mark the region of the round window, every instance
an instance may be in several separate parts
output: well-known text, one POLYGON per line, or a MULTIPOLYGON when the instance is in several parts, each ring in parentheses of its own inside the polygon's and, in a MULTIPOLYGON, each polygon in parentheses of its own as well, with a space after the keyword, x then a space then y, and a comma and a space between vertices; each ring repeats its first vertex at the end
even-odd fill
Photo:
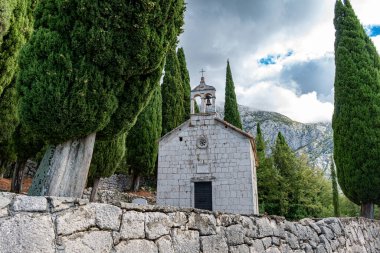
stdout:
POLYGON ((200 148, 207 148, 208 144, 208 141, 206 136, 200 136, 197 140, 197 147, 200 148))

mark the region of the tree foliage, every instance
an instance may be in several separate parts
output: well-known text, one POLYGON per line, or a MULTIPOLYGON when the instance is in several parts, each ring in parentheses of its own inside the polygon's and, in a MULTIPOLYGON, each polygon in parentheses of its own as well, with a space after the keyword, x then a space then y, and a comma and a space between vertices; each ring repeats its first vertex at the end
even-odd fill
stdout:
POLYGON ((36 7, 35 31, 29 42, 22 51, 20 59, 20 73, 18 83, 23 97, 21 101, 21 119, 32 132, 50 143, 56 144, 64 141, 89 135, 94 132, 99 132, 98 137, 111 139, 120 134, 128 131, 135 121, 138 114, 146 104, 156 82, 160 77, 162 64, 167 51, 175 45, 183 23, 184 4, 182 0, 151 0, 133 1, 111 0, 94 2, 90 0, 76 1, 45 0, 36 7), (147 79, 155 80, 147 83, 147 79))
POLYGON ((18 70, 18 59, 21 48, 29 38, 32 31, 33 20, 32 16, 35 0, 15 0, 13 1, 0 1, 0 160, 7 161, 12 161, 16 160, 16 156, 14 144, 13 135, 19 122, 18 109, 18 102, 19 98, 15 86, 15 82, 18 70))
MULTIPOLYGON (((331 207, 332 203, 331 190, 331 185, 328 180, 324 178, 322 171, 310 167, 305 156, 297 157, 294 152, 288 145, 280 132, 277 137, 275 145, 272 149, 272 157, 264 158, 264 163, 259 162, 259 167, 257 171, 259 200, 262 206, 260 208, 262 212, 284 216, 289 219, 299 219, 307 217, 323 217, 331 215, 331 207)), ((265 151, 265 145, 259 144, 265 142, 257 141, 258 145, 258 154, 259 158, 266 156, 259 153, 265 151)), ((259 140, 262 137, 255 137, 259 140)), ((262 132, 258 130, 258 134, 262 132)))
POLYGON ((1 0, 0 3, 0 97, 5 88, 14 82, 15 76, 18 70, 18 60, 20 49, 28 39, 32 31, 33 20, 32 13, 36 0, 15 0, 11 1, 1 0))
POLYGON ((380 119, 380 59, 375 47, 358 20, 349 1, 345 0, 344 3, 336 0, 334 24, 336 29, 335 50, 335 63, 336 67, 335 82, 335 100, 333 120, 334 156, 339 184, 345 195, 353 202, 363 207, 367 204, 380 203, 380 153, 380 133, 379 129, 380 119))
POLYGON ((183 121, 184 121, 190 118, 190 101, 191 91, 190 78, 189 73, 187 68, 186 59, 184 51, 182 47, 177 50, 177 57, 179 62, 179 66, 181 77, 183 89, 183 96, 184 94, 183 103, 184 110, 183 121))
POLYGON ((109 177, 113 175, 117 169, 123 158, 126 150, 125 147, 126 138, 126 134, 122 134, 114 139, 110 140, 96 140, 95 145, 93 156, 91 162, 88 178, 90 184, 94 179, 104 177, 109 177))
POLYGON ((131 130, 128 135, 126 143, 127 148, 126 159, 130 172, 135 176, 143 175, 148 176, 154 174, 154 171, 158 153, 158 141, 161 135, 162 126, 162 105, 161 90, 158 84, 148 105, 138 117, 136 123, 131 130))
POLYGON ((166 60, 165 69, 165 74, 162 85, 161 89, 162 95, 162 135, 164 135, 182 123, 184 118, 184 89, 183 89, 179 62, 174 48, 168 52, 166 60))
POLYGON ((266 157, 265 150, 266 152, 266 144, 263 137, 261 130, 260 123, 257 124, 256 145, 257 153, 258 157, 257 178, 257 182, 259 203, 260 213, 276 214, 280 214, 285 212, 281 212, 280 204, 283 199, 284 195, 280 188, 282 179, 278 172, 273 165, 273 161, 272 157, 266 157))
POLYGON ((229 61, 227 61, 226 76, 225 98, 224 113, 224 120, 241 129, 242 129, 242 125, 240 115, 238 110, 238 106, 235 92, 235 88, 234 84, 230 67, 229 61))

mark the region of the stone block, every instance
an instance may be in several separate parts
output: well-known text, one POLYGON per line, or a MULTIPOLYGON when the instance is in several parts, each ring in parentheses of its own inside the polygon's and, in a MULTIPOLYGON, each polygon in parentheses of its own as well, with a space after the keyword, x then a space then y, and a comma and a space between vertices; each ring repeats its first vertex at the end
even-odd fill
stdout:
POLYGON ((198 231, 186 230, 182 230, 177 228, 173 228, 175 229, 172 229, 171 234, 173 242, 173 247, 175 252, 188 253, 199 253, 200 250, 199 233, 198 231))
POLYGON ((201 248, 202 252, 213 253, 228 253, 228 247, 226 239, 221 235, 219 233, 218 235, 202 236, 200 237, 201 241, 201 248))
POLYGON ((271 236, 273 235, 273 230, 270 221, 267 219, 269 218, 260 218, 256 220, 256 224, 258 228, 258 237, 261 238, 271 236))
POLYGON ((157 212, 153 212, 151 213, 146 213, 145 216, 145 233, 147 238, 150 239, 156 239, 164 235, 169 235, 172 224, 170 219, 168 215, 161 213, 157 212))
POLYGON ((265 251, 264 246, 261 240, 257 239, 258 240, 253 240, 252 245, 250 247, 250 253, 260 253, 265 251))
POLYGON ((95 206, 96 220, 96 224, 99 228, 117 231, 120 229, 122 210, 118 207, 106 204, 96 204, 95 206))
POLYGON ((261 240, 263 244, 265 249, 266 249, 272 246, 272 239, 271 237, 267 237, 265 238, 264 238, 261 240))
POLYGON ((233 253, 250 253, 250 250, 248 246, 243 244, 243 245, 234 246, 230 246, 230 251, 228 252, 233 253))
POLYGON ((120 235, 122 239, 132 239, 145 238, 145 214, 143 213, 138 212, 134 211, 128 211, 123 214, 122 221, 122 223, 120 231, 120 235))
POLYGON ((169 235, 165 235, 167 236, 163 236, 156 241, 156 244, 158 248, 158 252, 161 253, 174 253, 174 250, 171 238, 169 235))
POLYGON ((28 252, 55 253, 55 248, 54 242, 55 238, 55 233, 53 223, 50 214, 24 213, 18 213, 11 217, 0 218, 0 252, 3 253, 28 252))
POLYGON ((298 238, 293 234, 289 232, 286 232, 286 240, 289 245, 293 250, 295 249, 299 249, 299 245, 298 238))
POLYGON ((116 246, 115 247, 116 253, 158 253, 158 249, 155 243, 151 241, 147 240, 131 240, 127 241, 123 241, 116 246))
POLYGON ((64 252, 82 253, 105 252, 110 252, 113 245, 113 241, 112 237, 111 232, 107 231, 90 231, 86 232, 82 232, 78 233, 65 237, 60 238, 61 243, 60 247, 61 247, 66 251, 64 252))
POLYGON ((12 193, 2 192, 0 196, 0 209, 7 208, 8 206, 9 205, 16 194, 12 193))
POLYGON ((15 195, 14 193, 8 193, 3 192, 0 196, 0 218, 3 217, 8 216, 8 208, 11 203, 11 202, 15 195))
POLYGON ((201 236, 204 235, 211 235, 216 233, 216 220, 214 216, 210 214, 202 214, 192 213, 189 218, 188 226, 190 229, 194 229, 198 230, 201 236))
POLYGON ((12 210, 16 212, 43 212, 47 211, 47 200, 45 197, 41 196, 35 196, 17 195, 14 199, 14 201, 12 206, 12 210))
POLYGON ((64 211, 61 213, 56 214, 56 221, 57 231, 58 235, 69 235, 76 232, 80 232, 88 229, 91 227, 95 227, 96 223, 96 218, 94 204, 89 204, 89 205, 78 207, 80 208, 74 208, 64 211))
POLYGON ((183 226, 188 222, 186 214, 183 212, 174 212, 172 213, 168 213, 168 215, 173 227, 179 227, 183 226))
MULTIPOLYGON (((281 251, 276 247, 272 247, 268 248, 265 252, 266 253, 281 253, 281 251)), ((286 252, 290 252, 288 251, 283 251, 286 252)))
POLYGON ((232 246, 239 245, 244 243, 244 237, 245 233, 244 232, 244 228, 239 224, 235 225, 232 225, 226 228, 225 231, 225 237, 226 235, 228 245, 232 246))

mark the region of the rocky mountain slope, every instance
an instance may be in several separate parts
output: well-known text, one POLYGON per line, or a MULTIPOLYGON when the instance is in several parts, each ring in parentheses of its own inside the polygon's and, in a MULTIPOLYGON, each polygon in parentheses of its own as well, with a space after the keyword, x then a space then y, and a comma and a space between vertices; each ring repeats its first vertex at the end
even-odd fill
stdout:
MULTIPOLYGON (((242 120, 244 130, 249 132, 255 136, 257 123, 259 122, 265 139, 268 144, 268 151, 270 154, 270 148, 275 142, 278 132, 281 132, 292 149, 296 151, 299 154, 306 154, 308 157, 311 165, 321 168, 326 173, 324 174, 329 175, 329 168, 333 151, 332 127, 330 122, 322 123, 305 124, 291 120, 291 119, 281 114, 273 112, 261 111, 254 110, 244 106, 239 106, 239 109, 242 120)), ((219 114, 223 117, 222 109, 219 109, 219 114)))

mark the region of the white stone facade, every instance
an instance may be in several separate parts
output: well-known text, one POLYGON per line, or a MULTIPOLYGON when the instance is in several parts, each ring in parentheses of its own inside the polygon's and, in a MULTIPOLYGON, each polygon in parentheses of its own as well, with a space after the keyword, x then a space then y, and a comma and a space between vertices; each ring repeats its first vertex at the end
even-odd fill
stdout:
POLYGON ((254 142, 252 136, 236 128, 224 121, 216 117, 216 113, 204 114, 192 114, 190 119, 163 137, 160 141, 159 147, 157 193, 157 204, 184 207, 194 207, 194 182, 211 182, 212 188, 212 211, 219 211, 244 214, 258 214, 258 205, 254 142))

